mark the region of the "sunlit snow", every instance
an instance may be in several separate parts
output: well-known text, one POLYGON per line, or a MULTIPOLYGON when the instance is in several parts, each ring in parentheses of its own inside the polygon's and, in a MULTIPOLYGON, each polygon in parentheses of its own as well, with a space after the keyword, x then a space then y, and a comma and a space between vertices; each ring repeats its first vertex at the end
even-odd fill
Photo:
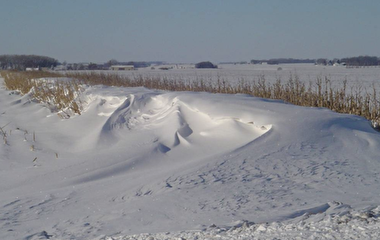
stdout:
POLYGON ((380 176, 380 136, 363 117, 335 113, 326 109, 301 107, 274 100, 261 99, 246 95, 232 95, 186 92, 168 92, 137 88, 122 88, 98 86, 86 87, 83 93, 84 113, 63 120, 43 104, 32 101, 28 95, 22 96, 4 89, 1 81, 0 98, 0 126, 7 135, 7 142, 0 144, 0 239, 134 239, 171 239, 181 237, 185 239, 203 239, 213 236, 217 239, 286 238, 291 239, 303 234, 307 237, 370 238, 379 232, 380 176))

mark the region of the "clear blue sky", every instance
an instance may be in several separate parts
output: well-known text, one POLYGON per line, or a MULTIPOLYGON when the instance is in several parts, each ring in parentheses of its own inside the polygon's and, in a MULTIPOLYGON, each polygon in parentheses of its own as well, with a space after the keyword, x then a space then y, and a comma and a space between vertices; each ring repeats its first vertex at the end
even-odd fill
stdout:
POLYGON ((337 58, 362 55, 380 56, 380 0, 259 0, 108 0, 23 0, 0 0, 0 54, 35 54, 53 57, 60 61, 75 62, 104 62, 113 58, 122 61, 147 61, 160 60, 170 62, 196 62, 206 60, 217 62, 283 57, 302 58, 337 58))

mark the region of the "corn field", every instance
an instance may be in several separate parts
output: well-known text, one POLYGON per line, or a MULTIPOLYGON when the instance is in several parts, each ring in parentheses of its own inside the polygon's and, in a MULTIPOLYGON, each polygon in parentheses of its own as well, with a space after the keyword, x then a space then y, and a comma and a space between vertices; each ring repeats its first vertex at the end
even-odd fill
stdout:
POLYGON ((23 94, 27 94, 33 89, 33 97, 39 101, 44 102, 52 102, 60 110, 68 108, 80 115, 82 108, 75 98, 81 90, 79 86, 83 84, 90 85, 103 85, 121 87, 143 87, 171 91, 191 91, 217 93, 234 94, 240 93, 247 94, 257 97, 282 100, 289 103, 302 106, 327 108, 340 113, 353 114, 361 116, 371 121, 374 127, 378 129, 380 122, 380 108, 378 95, 374 83, 369 90, 358 85, 348 87, 347 80, 342 80, 341 84, 335 84, 333 88, 330 78, 324 77, 319 77, 313 81, 306 83, 302 81, 296 76, 291 76, 285 81, 278 80, 274 83, 267 83, 264 75, 255 80, 247 81, 243 79, 239 80, 237 84, 231 84, 227 81, 219 78, 216 82, 209 79, 198 78, 193 80, 181 79, 170 79, 166 77, 150 77, 136 76, 132 77, 106 73, 84 72, 70 72, 63 74, 48 72, 24 72, 4 71, 0 73, 4 79, 6 87, 10 90, 18 90, 23 94), (51 83, 40 80, 47 77, 52 78, 66 77, 71 79, 71 81, 54 81, 53 88, 51 83))

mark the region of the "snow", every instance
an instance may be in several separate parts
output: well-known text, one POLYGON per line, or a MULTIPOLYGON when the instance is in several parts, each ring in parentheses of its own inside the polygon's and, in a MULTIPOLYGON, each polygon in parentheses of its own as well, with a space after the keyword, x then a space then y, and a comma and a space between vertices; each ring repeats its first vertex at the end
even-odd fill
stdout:
POLYGON ((217 239, 240 239, 353 238, 372 239, 379 231, 379 206, 380 134, 372 129, 369 122, 358 116, 339 114, 326 109, 300 107, 274 100, 261 99, 245 95, 232 95, 186 92, 168 92, 137 88, 122 88, 99 86, 85 87, 81 97, 85 105, 83 115, 73 115, 67 119, 62 119, 45 105, 31 100, 29 95, 22 96, 6 90, 0 82, 0 126, 7 133, 6 144, 0 143, 0 239, 217 239))
MULTIPOLYGON (((361 213, 349 211, 341 215, 326 215, 326 212, 314 215, 310 213, 304 215, 293 222, 277 222, 256 224, 248 221, 242 221, 231 227, 218 227, 214 225, 199 231, 187 231, 171 233, 169 232, 154 234, 143 234, 115 237, 103 237, 99 239, 112 240, 132 240, 153 239, 157 240, 170 239, 211 239, 232 240, 237 239, 241 240, 256 239, 376 239, 380 230, 380 226, 377 218, 379 213, 379 208, 361 213)), ((327 203, 328 209, 333 208, 341 207, 342 203, 327 203)))
POLYGON ((227 80, 232 86, 242 80, 249 82, 264 77, 267 83, 275 83, 279 78, 284 84, 290 77, 294 78, 297 77, 308 86, 310 81, 314 83, 319 78, 324 81, 326 77, 331 80, 333 88, 337 86, 342 87, 343 81, 347 79, 347 91, 349 92, 351 86, 361 85, 364 92, 364 88, 368 89, 369 93, 372 93, 372 87, 374 83, 377 90, 379 90, 380 72, 380 67, 347 68, 344 66, 320 66, 312 64, 286 64, 272 65, 250 64, 219 64, 217 69, 194 69, 194 65, 181 65, 177 68, 173 68, 168 71, 159 70, 159 67, 153 70, 149 68, 140 68, 136 71, 100 71, 104 73, 118 74, 131 77, 137 77, 139 76, 155 78, 159 77, 163 78, 180 80, 184 81, 199 80, 216 83, 218 79, 221 80, 227 80), (282 68, 279 72, 278 68, 282 68))

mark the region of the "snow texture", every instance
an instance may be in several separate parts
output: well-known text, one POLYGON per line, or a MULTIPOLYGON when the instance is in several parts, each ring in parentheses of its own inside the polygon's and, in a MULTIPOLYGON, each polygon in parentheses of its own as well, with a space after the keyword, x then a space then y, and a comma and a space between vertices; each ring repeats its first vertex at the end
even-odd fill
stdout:
POLYGON ((262 99, 244 95, 232 95, 186 92, 168 92, 149 90, 144 88, 86 87, 81 97, 85 105, 83 115, 74 115, 67 119, 62 119, 43 104, 34 102, 28 95, 22 96, 4 89, 0 82, 0 126, 6 134, 6 143, 0 143, 0 239, 238 239, 351 238, 372 239, 379 231, 379 208, 380 134, 372 129, 369 122, 358 116, 339 114, 326 109, 300 107, 278 101, 262 99))
POLYGON ((187 231, 171 233, 169 232, 153 234, 143 234, 115 237, 103 237, 99 239, 106 240, 138 240, 153 239, 157 240, 174 239, 208 239, 231 240, 237 239, 241 240, 260 239, 377 239, 380 228, 380 224, 378 219, 379 215, 379 210, 378 208, 359 213, 348 211, 345 213, 337 215, 332 214, 329 210, 340 206, 343 204, 334 202, 322 206, 322 212, 316 213, 306 211, 302 216, 289 222, 276 222, 256 224, 248 221, 242 221, 231 227, 219 227, 212 225, 200 231, 187 231))

